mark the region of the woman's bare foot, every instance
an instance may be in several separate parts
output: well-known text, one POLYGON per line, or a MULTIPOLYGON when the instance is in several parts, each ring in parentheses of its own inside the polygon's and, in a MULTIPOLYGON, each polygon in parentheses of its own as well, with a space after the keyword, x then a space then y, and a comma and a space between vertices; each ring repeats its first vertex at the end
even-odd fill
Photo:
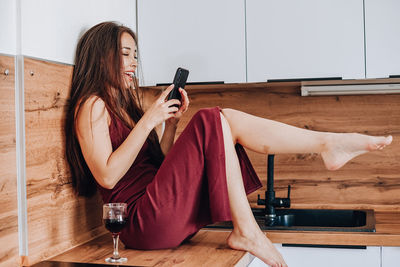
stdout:
POLYGON ((239 250, 247 251, 260 259, 267 264, 272 267, 287 267, 287 266, 282 256, 271 242, 264 234, 261 230, 257 230, 253 233, 244 233, 234 228, 234 229, 226 241, 231 248, 239 250))
POLYGON ((392 141, 392 136, 385 137, 381 136, 378 137, 365 135, 354 133, 342 133, 338 134, 334 133, 327 136, 327 140, 325 144, 325 150, 321 154, 326 167, 329 170, 336 170, 340 168, 353 158, 357 156, 365 153, 371 151, 383 149, 385 146, 389 145, 392 141))

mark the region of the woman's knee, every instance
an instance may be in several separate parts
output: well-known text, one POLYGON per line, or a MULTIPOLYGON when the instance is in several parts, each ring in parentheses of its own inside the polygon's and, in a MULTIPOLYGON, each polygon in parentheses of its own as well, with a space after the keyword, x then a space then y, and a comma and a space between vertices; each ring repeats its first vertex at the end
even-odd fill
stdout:
POLYGON ((234 117, 235 110, 230 108, 224 108, 220 110, 222 111, 221 112, 227 119, 232 117, 233 115, 234 117))
POLYGON ((228 108, 223 108, 225 109, 221 109, 221 120, 225 120, 228 125, 230 131, 234 142, 235 144, 237 141, 237 137, 235 133, 234 125, 233 120, 234 122, 234 118, 237 112, 236 110, 228 108))
POLYGON ((239 111, 229 108, 223 108, 225 109, 221 109, 221 112, 224 116, 228 122, 231 127, 232 129, 234 125, 234 121, 237 120, 237 116, 241 113, 239 111))
POLYGON ((236 144, 236 140, 233 136, 233 134, 228 122, 225 117, 222 113, 220 113, 221 121, 221 125, 224 137, 224 138, 228 138, 233 140, 231 141, 235 144, 236 144))

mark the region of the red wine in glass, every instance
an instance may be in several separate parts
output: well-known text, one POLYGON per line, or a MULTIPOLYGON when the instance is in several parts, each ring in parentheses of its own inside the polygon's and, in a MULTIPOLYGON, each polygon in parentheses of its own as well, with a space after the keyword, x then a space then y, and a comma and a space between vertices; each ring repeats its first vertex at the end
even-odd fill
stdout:
POLYGON ((112 233, 114 247, 113 256, 105 259, 106 262, 113 263, 122 263, 127 261, 127 258, 120 257, 118 251, 118 247, 119 235, 122 230, 125 226, 127 221, 127 203, 107 203, 103 205, 103 219, 106 229, 112 233))
POLYGON ((120 219, 103 219, 104 223, 107 230, 114 234, 119 234, 125 226, 126 224, 126 219, 118 220, 120 219))

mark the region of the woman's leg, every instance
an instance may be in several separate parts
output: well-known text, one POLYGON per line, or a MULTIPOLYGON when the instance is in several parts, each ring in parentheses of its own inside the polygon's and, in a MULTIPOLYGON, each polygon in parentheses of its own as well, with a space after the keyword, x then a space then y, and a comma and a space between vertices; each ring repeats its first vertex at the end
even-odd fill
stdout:
POLYGON ((222 112, 229 124, 235 141, 254 151, 267 154, 292 153, 320 153, 327 169, 332 170, 340 168, 347 162, 353 158, 369 151, 380 149, 391 143, 393 137, 377 137, 353 133, 338 133, 320 132, 303 129, 278 122, 254 116, 246 113, 231 109, 223 109, 222 112))
POLYGON ((285 262, 280 254, 260 229, 257 224, 251 211, 245 192, 239 163, 235 149, 230 127, 223 115, 221 113, 221 120, 224 140, 225 156, 225 160, 228 191, 232 220, 234 228, 227 241, 229 246, 235 249, 248 251, 262 260, 271 266, 286 266, 285 262))

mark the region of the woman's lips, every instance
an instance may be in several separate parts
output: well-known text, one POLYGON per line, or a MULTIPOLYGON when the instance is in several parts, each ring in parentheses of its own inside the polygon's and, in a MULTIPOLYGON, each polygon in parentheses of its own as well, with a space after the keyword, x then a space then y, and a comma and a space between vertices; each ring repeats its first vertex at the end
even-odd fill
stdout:
POLYGON ((124 73, 129 77, 130 82, 131 81, 132 81, 134 76, 134 72, 132 71, 128 71, 124 73))

